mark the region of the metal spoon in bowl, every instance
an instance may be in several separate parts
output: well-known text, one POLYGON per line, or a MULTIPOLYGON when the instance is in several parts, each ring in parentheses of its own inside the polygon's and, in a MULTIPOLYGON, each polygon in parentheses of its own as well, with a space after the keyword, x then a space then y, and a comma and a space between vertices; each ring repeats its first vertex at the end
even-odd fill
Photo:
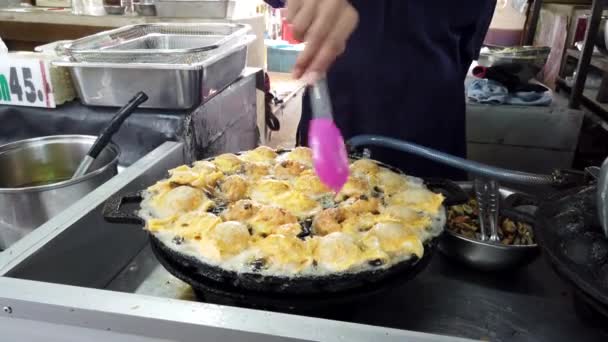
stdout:
POLYGON ((339 130, 333 122, 332 108, 328 88, 325 77, 315 83, 312 87, 310 96, 311 100, 312 114, 308 135, 310 147, 312 147, 314 168, 321 181, 335 192, 339 192, 347 181, 349 173, 349 164, 344 140, 339 130))
POLYGON ((145 93, 139 92, 123 107, 117 112, 101 133, 79 165, 72 177, 74 179, 85 175, 94 161, 110 141, 114 134, 118 131, 122 124, 133 112, 141 103, 147 101, 148 97, 145 93))

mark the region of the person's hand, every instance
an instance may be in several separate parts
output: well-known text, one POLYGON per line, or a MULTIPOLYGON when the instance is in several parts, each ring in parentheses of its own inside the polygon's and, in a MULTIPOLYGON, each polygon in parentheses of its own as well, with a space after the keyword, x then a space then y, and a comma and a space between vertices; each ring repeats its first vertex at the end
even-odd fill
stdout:
POLYGON ((337 57, 343 53, 348 39, 358 24, 358 13, 347 0, 288 0, 287 4, 288 14, 288 20, 292 25, 295 38, 306 42, 306 47, 299 55, 293 70, 293 76, 297 79, 301 78, 307 83, 314 83, 320 76, 318 75, 324 74, 337 57))

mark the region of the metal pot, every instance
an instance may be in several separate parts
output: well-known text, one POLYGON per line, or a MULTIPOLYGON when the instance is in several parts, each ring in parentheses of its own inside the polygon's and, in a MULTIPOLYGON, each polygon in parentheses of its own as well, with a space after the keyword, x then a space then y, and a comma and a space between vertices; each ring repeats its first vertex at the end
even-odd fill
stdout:
POLYGON ((96 139, 94 136, 71 135, 59 135, 23 140, 0 146, 0 250, 8 248, 12 244, 105 182, 117 173, 117 166, 120 149, 112 142, 103 150, 91 167, 89 174, 71 181, 71 176, 96 139))

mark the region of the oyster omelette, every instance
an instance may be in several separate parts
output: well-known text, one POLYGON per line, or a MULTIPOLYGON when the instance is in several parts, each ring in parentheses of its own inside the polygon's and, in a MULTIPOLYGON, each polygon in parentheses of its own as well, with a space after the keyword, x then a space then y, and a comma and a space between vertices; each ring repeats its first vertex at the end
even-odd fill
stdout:
POLYGON ((445 222, 445 210, 442 204, 444 196, 429 191, 421 180, 394 172, 366 158, 351 162, 349 180, 338 195, 323 185, 312 169, 312 154, 310 149, 301 147, 282 153, 263 146, 239 155, 223 154, 209 160, 195 162, 192 166, 183 165, 169 171, 170 177, 156 183, 144 192, 140 214, 146 221, 145 228, 169 248, 229 271, 288 277, 313 276, 386 268, 413 257, 422 258, 424 251, 423 244, 442 232, 445 222))

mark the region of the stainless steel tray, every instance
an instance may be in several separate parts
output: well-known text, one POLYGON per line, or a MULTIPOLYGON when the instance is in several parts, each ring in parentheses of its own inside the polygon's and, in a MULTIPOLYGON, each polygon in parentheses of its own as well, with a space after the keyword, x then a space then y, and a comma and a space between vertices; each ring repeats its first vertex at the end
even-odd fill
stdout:
POLYGON ((171 109, 187 109, 198 105, 237 79, 245 68, 248 44, 254 40, 255 36, 246 36, 231 46, 214 50, 214 54, 210 54, 203 61, 193 64, 128 63, 124 64, 112 63, 89 63, 73 62, 68 60, 54 61, 53 65, 64 67, 69 69, 77 91, 82 103, 86 105, 119 107, 126 103, 135 92, 142 91, 149 95, 149 100, 142 104, 142 108, 171 109))
POLYGON ((191 64, 201 62, 217 49, 247 34, 251 27, 245 24, 221 23, 154 23, 127 26, 85 37, 64 45, 65 52, 73 62, 129 63, 154 63, 191 64))

